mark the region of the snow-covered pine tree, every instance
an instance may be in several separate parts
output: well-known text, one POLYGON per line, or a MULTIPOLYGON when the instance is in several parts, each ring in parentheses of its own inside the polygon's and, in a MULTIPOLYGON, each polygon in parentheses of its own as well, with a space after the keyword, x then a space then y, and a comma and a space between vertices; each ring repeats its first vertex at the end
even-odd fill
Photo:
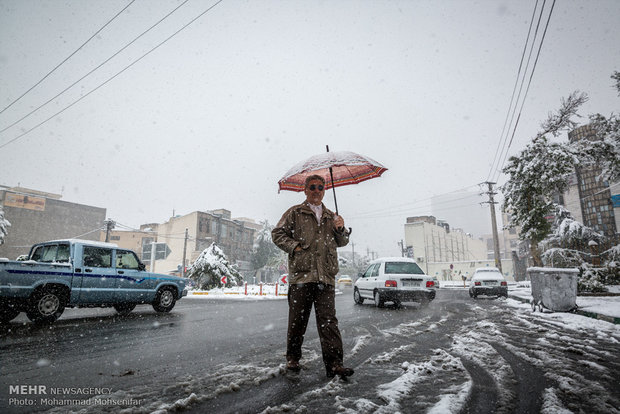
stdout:
POLYGON ((199 289, 207 290, 218 287, 229 287, 239 285, 242 283, 243 278, 234 266, 230 263, 221 249, 213 242, 208 248, 204 250, 188 270, 187 277, 194 281, 199 289), (221 278, 226 275, 226 284, 222 285, 221 278))
POLYGON ((251 263, 252 269, 256 271, 268 265, 276 255, 277 257, 280 250, 279 250, 272 240, 271 235, 272 227, 267 220, 261 222, 262 227, 257 236, 256 241, 253 247, 253 252, 251 258, 251 263))
POLYGON ((562 206, 557 205, 555 210, 553 223, 551 233, 540 244, 543 251, 542 259, 545 266, 556 267, 579 267, 584 263, 591 254, 591 248, 590 243, 594 242, 598 245, 604 244, 605 238, 603 235, 573 219, 569 211, 562 206))
MULTIPOLYGON (((590 115, 590 125, 595 129, 598 140, 593 141, 589 140, 579 140, 571 144, 573 151, 581 157, 584 164, 594 164, 601 169, 601 174, 599 178, 611 182, 616 182, 620 180, 620 116, 613 113, 607 117, 600 114, 590 115)), ((620 97, 620 72, 616 72, 611 76, 616 82, 614 86, 617 90, 620 97)))
POLYGON ((8 235, 8 227, 11 226, 10 222, 5 218, 3 209, 0 205, 0 244, 1 246, 4 242, 5 237, 8 235))
POLYGON ((562 193, 567 186, 567 180, 574 170, 574 165, 578 164, 579 160, 569 149, 567 144, 553 143, 548 140, 547 135, 558 136, 561 131, 575 128, 576 124, 572 119, 580 105, 587 101, 587 95, 582 93, 574 92, 567 99, 562 101, 562 106, 556 114, 551 114, 542 125, 542 130, 525 149, 515 156, 510 157, 507 166, 501 171, 508 176, 507 182, 501 187, 504 197, 503 210, 511 213, 515 225, 521 226, 520 238, 530 240, 530 250, 535 266, 543 266, 538 245, 550 232, 551 226, 546 217, 553 213, 555 206, 551 197, 556 193, 562 193))

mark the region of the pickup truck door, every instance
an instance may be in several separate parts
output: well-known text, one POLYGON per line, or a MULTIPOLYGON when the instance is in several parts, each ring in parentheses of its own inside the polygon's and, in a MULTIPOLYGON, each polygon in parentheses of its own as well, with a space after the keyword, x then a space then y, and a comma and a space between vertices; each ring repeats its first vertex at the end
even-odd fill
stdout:
POLYGON ((133 251, 128 250, 116 249, 115 266, 117 279, 117 288, 116 297, 118 302, 126 303, 124 302, 134 303, 148 301, 154 290, 152 286, 153 282, 151 278, 147 278, 148 274, 146 271, 140 269, 140 262, 133 251))
POLYGON ((79 291, 79 300, 81 303, 104 304, 116 303, 116 269, 112 266, 113 248, 98 247, 85 245, 76 247, 82 249, 81 255, 82 263, 81 268, 76 265, 75 276, 81 273, 82 281, 79 291))

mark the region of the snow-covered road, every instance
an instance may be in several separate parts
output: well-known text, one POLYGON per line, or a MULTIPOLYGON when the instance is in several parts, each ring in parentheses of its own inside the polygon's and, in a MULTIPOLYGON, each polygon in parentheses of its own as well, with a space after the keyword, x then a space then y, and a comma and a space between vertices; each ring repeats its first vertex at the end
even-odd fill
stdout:
POLYGON ((310 322, 304 347, 303 370, 295 375, 283 370, 286 323, 286 300, 182 300, 171 314, 161 317, 146 309, 126 318, 116 318, 110 310, 93 310, 93 315, 68 316, 50 329, 14 324, 0 332, 2 360, 1 412, 31 412, 35 411, 96 413, 103 412, 149 413, 156 412, 227 413, 334 412, 359 413, 431 412, 435 413, 536 412, 556 413, 573 412, 619 412, 620 326, 572 314, 532 313, 529 305, 510 299, 470 299, 464 290, 440 289, 437 298, 427 309, 412 305, 401 308, 378 309, 370 305, 354 305, 349 289, 337 297, 338 315, 345 345, 345 361, 357 371, 347 382, 324 377, 314 321, 310 322), (57 396, 63 402, 73 397, 81 403, 70 406, 57 404, 22 407, 8 404, 7 387, 18 384, 110 388, 106 394, 57 396), (104 404, 105 399, 116 403, 104 404))

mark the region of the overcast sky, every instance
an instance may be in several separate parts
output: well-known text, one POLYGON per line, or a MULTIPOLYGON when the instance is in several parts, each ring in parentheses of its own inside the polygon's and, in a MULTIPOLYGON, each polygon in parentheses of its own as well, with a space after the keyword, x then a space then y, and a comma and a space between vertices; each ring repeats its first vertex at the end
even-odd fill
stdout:
MULTIPOLYGON (((460 190, 478 191, 476 184, 487 180, 502 132, 536 1, 248 1, 224 0, 115 78, 91 92, 213 5, 214 1, 190 0, 177 11, 78 84, 24 120, 0 133, 0 184, 63 194, 63 200, 106 208, 108 217, 129 226, 166 221, 171 215, 225 208, 234 216, 276 222, 287 207, 304 199, 303 193, 277 192, 277 181, 293 164, 330 146, 331 151, 347 150, 370 156, 390 169, 380 178, 337 190, 339 210, 352 230, 356 250, 397 256, 406 216, 431 214, 430 197, 460 190), (57 116, 52 116, 81 98, 85 97, 57 116)), ((609 75, 620 68, 620 0, 578 1, 557 0, 510 153, 519 152, 538 131, 540 122, 573 90, 587 91, 591 99, 582 109, 582 114, 618 112, 620 102, 609 75)), ((5 108, 44 77, 131 2, 127 0, 0 0, 0 110, 5 108)), ((6 128, 87 74, 182 3, 176 0, 137 0, 45 80, 0 115, 0 129, 6 128)), ((547 0, 539 34, 540 39, 552 0, 547 0)), ((333 209, 333 194, 326 193, 325 204, 333 209)))

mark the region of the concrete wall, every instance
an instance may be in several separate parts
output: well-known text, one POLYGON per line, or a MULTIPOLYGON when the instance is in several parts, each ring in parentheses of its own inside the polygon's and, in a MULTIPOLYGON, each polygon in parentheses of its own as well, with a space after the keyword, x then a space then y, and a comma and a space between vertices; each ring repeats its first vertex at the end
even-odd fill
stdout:
POLYGON ((57 239, 78 238, 89 240, 100 240, 100 233, 106 214, 106 209, 63 201, 58 199, 44 196, 39 192, 32 194, 14 191, 5 190, 0 192, 0 199, 5 213, 5 217, 11 224, 4 244, 0 245, 0 257, 6 257, 13 260, 22 254, 28 254, 31 246, 36 243, 57 239))
MULTIPOLYGON (((435 262, 428 263, 428 274, 436 277, 441 281, 462 281, 462 275, 466 275, 468 281, 477 267, 495 267, 495 260, 474 260, 472 261, 435 263, 435 262), (450 269, 450 265, 452 265, 453 269, 450 269)), ((513 262, 511 259, 502 259, 502 273, 507 281, 515 281, 513 262)))

